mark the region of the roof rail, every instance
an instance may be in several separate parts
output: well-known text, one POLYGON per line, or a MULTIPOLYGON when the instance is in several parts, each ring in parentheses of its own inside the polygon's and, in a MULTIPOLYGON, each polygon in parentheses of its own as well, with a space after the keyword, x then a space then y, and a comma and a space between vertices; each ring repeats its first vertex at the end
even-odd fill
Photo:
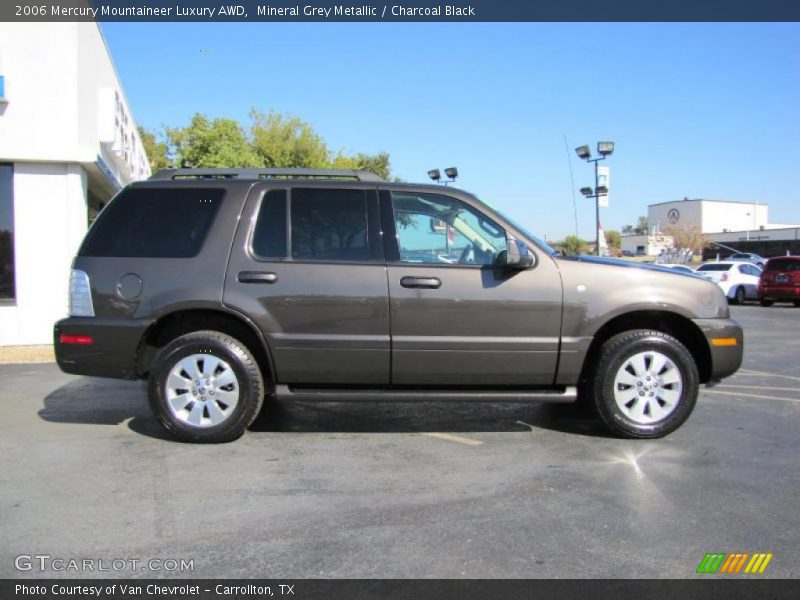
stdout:
POLYGON ((171 179, 261 179, 296 178, 352 179, 359 181, 384 181, 377 175, 368 171, 353 169, 324 169, 302 168, 177 168, 160 170, 151 176, 150 180, 171 179))

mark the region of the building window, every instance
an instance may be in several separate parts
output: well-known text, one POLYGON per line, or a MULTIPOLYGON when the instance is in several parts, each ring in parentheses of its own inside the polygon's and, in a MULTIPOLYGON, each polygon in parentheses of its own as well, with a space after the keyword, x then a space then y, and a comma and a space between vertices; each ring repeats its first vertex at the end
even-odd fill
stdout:
POLYGON ((15 299, 14 222, 13 175, 13 164, 0 164, 0 304, 14 303, 15 299))

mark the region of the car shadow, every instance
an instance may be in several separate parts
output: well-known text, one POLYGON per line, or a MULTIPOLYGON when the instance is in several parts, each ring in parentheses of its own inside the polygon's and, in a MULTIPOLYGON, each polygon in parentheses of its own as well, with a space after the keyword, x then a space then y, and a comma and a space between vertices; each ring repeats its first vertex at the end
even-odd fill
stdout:
MULTIPOLYGON (((449 402, 313 402, 268 398, 262 411, 250 427, 252 432, 319 433, 518 432, 542 429, 595 437, 609 437, 605 428, 581 404, 449 402)), ((167 441, 175 441, 154 418, 148 406, 145 383, 81 377, 58 388, 45 397, 43 407, 37 414, 45 421, 56 423, 104 425, 126 424, 129 429, 141 435, 167 441)))
POLYGON ((174 440, 154 418, 148 406, 144 382, 81 377, 58 388, 44 398, 44 405, 37 415, 45 421, 56 423, 105 425, 117 425, 126 422, 129 429, 139 434, 163 440, 174 440))
POLYGON ((473 432, 517 432, 543 429, 595 437, 608 437, 605 427, 585 408, 578 404, 523 403, 517 402, 488 403, 480 402, 392 402, 329 402, 291 401, 270 399, 258 417, 250 427, 250 431, 267 432, 343 433, 411 433, 434 432, 468 433, 473 432))

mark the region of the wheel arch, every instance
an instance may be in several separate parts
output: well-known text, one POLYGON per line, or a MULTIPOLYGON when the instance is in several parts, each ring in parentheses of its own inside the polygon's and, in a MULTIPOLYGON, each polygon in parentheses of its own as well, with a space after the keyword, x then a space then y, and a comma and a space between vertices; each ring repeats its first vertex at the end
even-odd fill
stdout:
POLYGON ((622 332, 637 329, 647 329, 659 331, 675 338, 685 346, 692 356, 697 366, 700 378, 700 383, 705 383, 710 380, 712 369, 712 362, 711 353, 705 337, 699 327, 689 319, 677 313, 666 311, 636 311, 616 316, 602 325, 594 335, 587 352, 580 378, 581 383, 585 382, 589 372, 595 365, 603 345, 608 339, 622 332))
POLYGON ((136 374, 143 378, 148 375, 158 350, 176 338, 195 331, 208 330, 218 331, 234 337, 246 346, 254 356, 265 379, 274 381, 274 365, 267 342, 253 322, 238 313, 217 309, 187 309, 176 311, 163 315, 150 325, 141 338, 136 357, 136 374))

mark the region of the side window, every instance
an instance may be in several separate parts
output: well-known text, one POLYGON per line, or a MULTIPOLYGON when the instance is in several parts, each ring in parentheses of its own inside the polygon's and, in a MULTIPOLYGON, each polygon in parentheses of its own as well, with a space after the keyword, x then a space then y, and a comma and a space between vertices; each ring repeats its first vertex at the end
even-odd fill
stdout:
POLYGON ((440 195, 393 192, 392 199, 401 262, 425 264, 489 265, 494 263, 499 253, 507 248, 506 233, 502 228, 479 212, 456 199, 440 195))
POLYGON ((267 193, 262 201, 253 234, 252 245, 252 251, 255 256, 261 258, 285 258, 287 254, 287 212, 286 208, 287 190, 272 190, 267 193))
POLYGON ((16 296, 15 283, 14 233, 13 164, 0 164, 0 303, 15 301, 16 296))
POLYGON ((164 188, 140 187, 126 190, 116 197, 98 217, 87 235, 79 252, 81 256, 184 258, 196 256, 200 251, 226 192, 220 188, 164 188))
POLYGON ((293 259, 304 260, 366 261, 371 259, 368 244, 366 192, 362 190, 301 188, 291 190, 291 255, 293 259))
POLYGON ((759 276, 758 270, 754 267, 748 264, 743 265, 739 265, 739 269, 742 273, 753 276, 759 276))

